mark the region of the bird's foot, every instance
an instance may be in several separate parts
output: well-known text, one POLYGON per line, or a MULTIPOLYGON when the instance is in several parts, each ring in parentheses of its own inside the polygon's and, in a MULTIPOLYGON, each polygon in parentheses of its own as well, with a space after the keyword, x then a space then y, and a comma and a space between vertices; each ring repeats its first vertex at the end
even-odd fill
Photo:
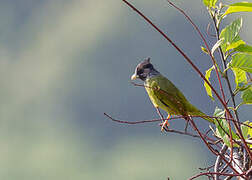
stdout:
POLYGON ((168 120, 169 120, 171 116, 169 113, 166 119, 167 120, 162 121, 164 122, 160 124, 161 126, 161 132, 165 131, 163 130, 168 130, 169 124, 168 120))
POLYGON ((161 132, 163 132, 163 131, 168 129, 169 125, 169 124, 168 120, 165 120, 164 122, 160 124, 161 128, 161 132))
POLYGON ((188 119, 184 119, 186 120, 185 130, 184 128, 185 133, 187 133, 188 126, 189 124, 189 120, 188 119))

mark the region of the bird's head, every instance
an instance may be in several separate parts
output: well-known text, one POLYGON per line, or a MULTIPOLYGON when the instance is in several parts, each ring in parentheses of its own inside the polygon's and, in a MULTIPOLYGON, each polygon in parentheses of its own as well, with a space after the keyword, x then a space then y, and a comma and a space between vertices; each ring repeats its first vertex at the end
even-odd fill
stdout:
POLYGON ((134 80, 138 78, 144 81, 146 80, 146 78, 150 77, 150 76, 158 73, 159 72, 155 70, 153 66, 150 62, 150 58, 148 58, 146 59, 137 65, 136 70, 135 68, 135 73, 131 76, 131 80, 134 80))

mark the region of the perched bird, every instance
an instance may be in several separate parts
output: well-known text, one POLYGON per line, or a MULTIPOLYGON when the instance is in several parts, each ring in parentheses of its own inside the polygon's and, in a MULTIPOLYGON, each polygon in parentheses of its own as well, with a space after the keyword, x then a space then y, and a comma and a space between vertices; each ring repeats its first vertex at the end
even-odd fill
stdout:
POLYGON ((169 126, 168 120, 170 117, 170 115, 182 115, 187 120, 190 115, 199 116, 203 116, 204 119, 212 123, 213 123, 213 119, 209 118, 202 112, 194 106, 188 101, 180 90, 169 80, 156 70, 150 62, 150 58, 148 58, 143 61, 136 66, 135 73, 131 76, 131 80, 134 80, 138 78, 144 81, 144 85, 147 92, 151 101, 158 112, 160 116, 163 121, 161 131, 163 131, 165 127, 169 126), (163 109, 169 114, 165 121, 159 110, 159 108, 163 109))

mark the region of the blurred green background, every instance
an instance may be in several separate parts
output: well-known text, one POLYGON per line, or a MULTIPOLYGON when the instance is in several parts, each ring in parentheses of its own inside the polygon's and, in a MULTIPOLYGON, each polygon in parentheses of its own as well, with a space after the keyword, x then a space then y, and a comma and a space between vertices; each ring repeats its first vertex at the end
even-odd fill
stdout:
MULTIPOLYGON (((165 180, 168 176, 172 179, 185 179, 198 172, 198 167, 205 167, 213 161, 213 157, 199 140, 178 135, 161 133, 157 123, 137 125, 128 125, 112 122, 102 114, 106 112, 117 118, 134 121, 158 117, 143 88, 132 86, 129 79, 136 65, 145 57, 151 57, 154 65, 183 91, 190 101, 206 113, 211 114, 215 108, 215 104, 209 100, 203 88, 203 84, 198 76, 179 54, 156 32, 120 0, 16 0, 0 0, 0 98, 0 179, 10 180, 23 179, 40 180, 44 179, 51 180, 96 180, 100 179, 107 180, 165 180)), ((200 51, 201 41, 188 22, 164 0, 157 1, 151 0, 137 0, 131 1, 165 31, 194 61, 203 71, 210 67, 209 58, 200 51)), ((185 9, 204 33, 209 20, 208 15, 200 0, 183 1, 177 0, 176 4, 185 9)), ((252 43, 251 32, 252 26, 249 15, 244 16, 245 27, 242 31, 242 38, 252 43)), ((249 107, 245 107, 240 113, 242 119, 247 120, 251 115, 249 107)), ((173 128, 184 128, 184 122, 179 120, 170 123, 173 128)), ((215 39, 208 37, 209 41, 213 43, 215 39)))

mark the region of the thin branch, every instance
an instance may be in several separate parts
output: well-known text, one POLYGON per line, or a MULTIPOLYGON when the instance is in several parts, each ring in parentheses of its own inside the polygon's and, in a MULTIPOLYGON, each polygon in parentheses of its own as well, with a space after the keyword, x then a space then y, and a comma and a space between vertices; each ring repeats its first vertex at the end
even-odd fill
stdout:
POLYGON ((206 30, 207 34, 212 37, 216 37, 216 35, 214 35, 209 32, 210 30, 210 24, 212 23, 208 23, 206 30))
POLYGON ((220 169, 220 173, 226 172, 225 171, 228 167, 229 164, 225 164, 225 165, 222 169, 221 171, 220 169))
POLYGON ((175 130, 171 129, 165 129, 166 132, 169 132, 178 134, 185 135, 197 138, 200 138, 200 136, 190 133, 182 131, 175 130))
MULTIPOLYGON (((216 159, 216 160, 214 168, 214 172, 219 172, 220 165, 221 159, 222 158, 218 155, 216 159)), ((220 155, 224 155, 227 149, 228 149, 226 145, 224 143, 219 153, 220 155)), ((214 180, 219 180, 219 174, 215 174, 214 176, 214 180)))
POLYGON ((156 119, 148 120, 134 121, 129 121, 119 120, 115 119, 106 113, 103 114, 106 116, 110 119, 115 122, 126 124, 139 124, 148 123, 159 122, 163 120, 161 119, 156 119))
MULTIPOLYGON (((161 119, 145 120, 141 121, 137 121, 133 122, 129 121, 124 121, 115 119, 106 113, 103 114, 108 117, 110 119, 115 122, 127 124, 139 124, 151 122, 159 122, 163 120, 161 119)), ((190 133, 176 130, 170 129, 165 129, 166 132, 168 132, 180 134, 189 136, 193 137, 200 138, 200 136, 190 133)))
POLYGON ((212 172, 207 172, 203 173, 200 173, 188 179, 188 180, 192 180, 198 178, 198 177, 212 174, 213 175, 218 174, 220 176, 230 176, 235 177, 240 176, 240 177, 244 175, 245 175, 245 173, 241 174, 226 173, 222 173, 212 172))
MULTIPOLYGON (((230 180, 234 177, 230 176, 228 177, 227 177, 223 180, 230 180)), ((232 172, 231 174, 233 174, 232 172)))
POLYGON ((252 167, 250 167, 250 168, 246 173, 247 177, 248 175, 250 179, 252 176, 252 167))
POLYGON ((210 131, 211 133, 211 129, 209 128, 203 135, 205 138, 207 136, 210 131))
POLYGON ((199 168, 199 170, 204 171, 208 171, 214 167, 214 165, 211 165, 211 166, 203 168, 199 168))
MULTIPOLYGON (((158 119, 146 120, 130 121, 122 120, 118 120, 113 118, 109 115, 106 113, 103 114, 113 121, 120 123, 129 124, 138 124, 149 123, 158 122, 162 121, 162 119, 158 119)), ((207 117, 210 118, 227 119, 229 118, 220 117, 212 116, 202 116, 194 115, 190 115, 190 117, 194 117, 203 118, 207 117)), ((174 116, 169 119, 172 119, 174 120, 179 119, 184 119, 184 116, 174 116)), ((249 125, 244 123, 241 123, 241 124, 250 128, 252 128, 252 126, 249 125)), ((204 136, 207 135, 208 132, 210 132, 210 130, 207 131, 204 136)), ((164 120, 166 120, 165 118, 164 120)))
MULTIPOLYGON (((224 72, 224 77, 226 80, 228 87, 232 100, 234 108, 236 107, 235 99, 234 98, 234 93, 233 95, 231 84, 227 74, 227 71, 224 72)), ((218 26, 217 28, 217 23, 215 17, 215 16, 210 13, 211 17, 212 15, 212 20, 213 20, 216 33, 216 36, 217 40, 220 40, 220 32, 218 26)), ((226 61, 224 55, 223 51, 222 51, 221 47, 218 47, 218 50, 221 57, 223 67, 224 71, 227 67, 226 61)), ((239 118, 237 112, 235 114, 237 120, 239 121, 239 118)))

